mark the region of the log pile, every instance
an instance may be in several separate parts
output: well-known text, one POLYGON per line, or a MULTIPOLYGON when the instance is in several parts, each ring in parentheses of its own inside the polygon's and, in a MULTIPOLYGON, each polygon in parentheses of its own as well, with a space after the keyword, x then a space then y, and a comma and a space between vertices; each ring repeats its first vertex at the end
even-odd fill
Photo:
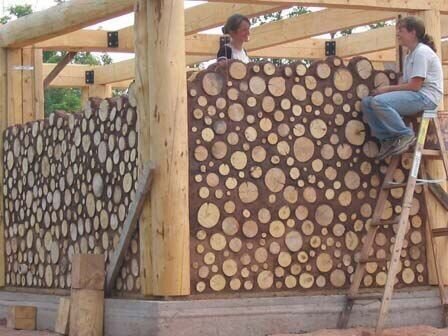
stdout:
MULTIPOLYGON (((4 177, 6 257, 7 271, 6 278, 7 286, 67 289, 71 287, 71 262, 74 254, 87 253, 104 254, 107 263, 118 243, 129 205, 134 197, 137 178, 137 155, 136 110, 129 105, 126 97, 105 100, 90 99, 83 114, 54 113, 47 119, 9 127, 4 134, 4 177)), ((134 236, 116 284, 116 291, 138 292, 140 288, 138 231, 134 236)))
MULTIPOLYGON (((363 238, 370 220, 387 165, 374 159, 378 151, 378 146, 362 118, 361 99, 377 87, 396 82, 396 73, 388 71, 376 71, 367 59, 357 57, 346 64, 339 58, 329 58, 306 67, 302 62, 277 67, 270 63, 244 64, 234 60, 222 65, 214 65, 190 78, 188 90, 189 104, 191 267, 192 292, 199 293, 301 290, 347 288, 353 275, 363 238)), ((406 238, 401 270, 398 276, 399 285, 407 286, 427 284, 425 240, 423 225, 425 218, 421 187, 417 192, 411 212, 411 228, 406 238)), ((387 263, 369 263, 363 282, 364 287, 377 287, 386 284, 387 263)), ((389 227, 376 237, 372 256, 382 258, 389 254, 394 238, 394 227, 389 227)), ((404 189, 395 189, 388 203, 383 218, 390 219, 401 211, 401 199, 404 189)), ((403 159, 400 169, 395 175, 396 182, 404 182, 411 160, 403 159)))

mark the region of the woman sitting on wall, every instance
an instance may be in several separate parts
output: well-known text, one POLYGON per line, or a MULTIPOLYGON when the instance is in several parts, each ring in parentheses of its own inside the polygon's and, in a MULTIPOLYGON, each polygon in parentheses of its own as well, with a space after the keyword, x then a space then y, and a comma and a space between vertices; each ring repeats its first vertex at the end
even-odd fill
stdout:
POLYGON ((241 61, 247 64, 250 60, 246 52, 243 48, 243 44, 249 41, 250 31, 250 22, 248 18, 240 14, 235 14, 230 16, 222 29, 224 35, 230 36, 230 41, 226 41, 224 40, 217 54, 217 59, 218 61, 230 59, 236 59, 241 61))
POLYGON ((402 84, 381 87, 376 89, 371 96, 364 98, 362 102, 363 112, 367 121, 371 128, 373 135, 381 141, 381 148, 377 158, 381 160, 393 155, 397 155, 406 151, 416 140, 413 130, 406 126, 401 117, 416 114, 424 110, 431 110, 436 109, 443 95, 443 75, 441 62, 436 53, 434 42, 432 37, 425 33, 424 21, 416 17, 405 17, 397 22, 397 35, 399 44, 407 48, 409 52, 405 59, 403 73, 402 84))

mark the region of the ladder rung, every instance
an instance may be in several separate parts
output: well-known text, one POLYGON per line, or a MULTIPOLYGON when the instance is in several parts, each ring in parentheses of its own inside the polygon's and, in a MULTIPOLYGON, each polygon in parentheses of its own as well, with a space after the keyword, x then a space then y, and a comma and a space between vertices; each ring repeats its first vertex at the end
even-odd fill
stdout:
POLYGON ((386 189, 384 190, 390 189, 394 189, 403 188, 407 186, 407 183, 390 183, 383 185, 382 189, 386 189))
POLYGON ((348 300, 382 300, 383 296, 384 295, 379 293, 377 294, 364 294, 352 295, 348 295, 348 300))
MULTIPOLYGON (((439 149, 424 149, 421 151, 423 156, 432 157, 442 157, 441 152, 439 149)), ((413 156, 414 154, 414 152, 407 152, 403 154, 409 156, 413 156)))
POLYGON ((392 219, 386 220, 381 220, 377 222, 373 222, 372 221, 371 226, 382 226, 398 224, 400 219, 399 216, 396 217, 392 219))
POLYGON ((371 257, 364 259, 360 259, 359 262, 362 263, 371 263, 371 262, 375 263, 379 263, 388 261, 388 259, 384 258, 380 258, 371 257))
POLYGON ((431 149, 425 149, 423 150, 422 151, 422 155, 426 156, 437 157, 442 157, 441 152, 440 150, 436 149, 437 150, 431 149))
POLYGON ((439 237, 448 236, 448 228, 435 228, 437 229, 432 229, 432 233, 433 237, 439 237))

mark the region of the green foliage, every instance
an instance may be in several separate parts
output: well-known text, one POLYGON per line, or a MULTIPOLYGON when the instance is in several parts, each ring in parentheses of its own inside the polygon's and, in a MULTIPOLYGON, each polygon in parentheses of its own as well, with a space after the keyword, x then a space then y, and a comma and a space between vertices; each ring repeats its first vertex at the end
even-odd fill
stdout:
POLYGON ((25 5, 14 5, 7 8, 8 14, 0 18, 0 22, 1 24, 5 24, 10 21, 18 18, 23 17, 32 13, 32 6, 27 4, 25 5))
POLYGON ((70 112, 80 111, 81 107, 81 89, 75 88, 52 88, 45 90, 45 115, 47 116, 51 113, 57 110, 62 110, 70 112))
MULTIPOLYGON (((45 114, 46 116, 57 110, 64 110, 68 112, 73 112, 81 110, 81 89, 65 88, 50 88, 45 91, 45 114)), ((112 63, 112 59, 107 53, 100 55, 100 57, 93 55, 89 52, 83 52, 77 54, 74 59, 74 64, 101 65, 110 64, 112 63)), ((66 52, 45 51, 44 54, 44 63, 57 63, 65 56, 66 52)))

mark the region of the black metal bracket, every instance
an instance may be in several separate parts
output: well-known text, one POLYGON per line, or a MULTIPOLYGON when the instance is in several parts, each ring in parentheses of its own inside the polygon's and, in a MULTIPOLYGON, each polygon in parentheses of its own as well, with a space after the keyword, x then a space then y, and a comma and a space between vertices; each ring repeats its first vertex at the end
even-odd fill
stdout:
POLYGON ((114 32, 109 32, 107 33, 108 45, 109 48, 118 48, 119 46, 119 36, 118 31, 112 31, 114 32))
POLYGON ((94 71, 92 70, 90 71, 86 71, 85 74, 85 83, 88 84, 94 84, 94 71))
POLYGON ((326 41, 325 44, 325 55, 328 56, 335 56, 336 54, 336 41, 326 41))

